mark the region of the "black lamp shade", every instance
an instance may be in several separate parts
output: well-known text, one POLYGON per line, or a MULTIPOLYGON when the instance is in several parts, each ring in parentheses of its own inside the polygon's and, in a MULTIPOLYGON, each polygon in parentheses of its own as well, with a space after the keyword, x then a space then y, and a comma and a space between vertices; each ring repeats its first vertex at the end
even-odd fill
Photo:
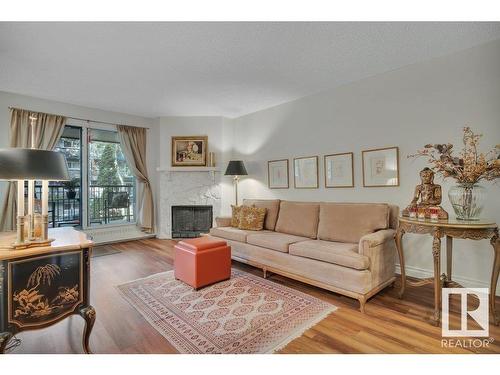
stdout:
POLYGON ((59 181, 70 180, 66 160, 63 154, 58 152, 34 149, 16 148, 10 148, 8 149, 0 149, 0 180, 42 180, 59 181))
POLYGON ((234 161, 229 161, 229 163, 225 172, 225 175, 230 175, 234 176, 243 175, 248 175, 248 174, 244 165, 243 161, 239 160, 232 160, 234 161))

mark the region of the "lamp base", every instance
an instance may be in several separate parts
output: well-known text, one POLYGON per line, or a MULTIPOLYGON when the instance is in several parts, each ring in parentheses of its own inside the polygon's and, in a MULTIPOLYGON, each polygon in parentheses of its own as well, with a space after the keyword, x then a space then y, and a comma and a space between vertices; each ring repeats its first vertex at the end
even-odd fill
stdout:
POLYGON ((41 215, 41 222, 37 223, 37 229, 32 231, 38 234, 36 237, 30 237, 31 228, 26 234, 25 231, 26 221, 29 229, 32 226, 31 221, 31 216, 29 215, 17 217, 17 231, 12 233, 12 244, 3 247, 4 249, 17 250, 25 249, 35 247, 40 247, 49 246, 55 240, 48 237, 48 215, 41 215))
POLYGON ((25 249, 35 247, 41 247, 48 246, 56 239, 52 239, 51 238, 47 239, 40 239, 26 240, 23 242, 16 242, 12 243, 10 249, 17 250, 25 249))

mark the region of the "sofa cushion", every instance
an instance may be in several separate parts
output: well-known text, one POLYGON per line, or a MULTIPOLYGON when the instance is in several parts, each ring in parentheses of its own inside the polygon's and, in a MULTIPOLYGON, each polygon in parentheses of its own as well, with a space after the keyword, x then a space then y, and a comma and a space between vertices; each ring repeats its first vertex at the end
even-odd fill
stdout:
POLYGON ((243 206, 254 206, 260 208, 266 208, 266 215, 264 225, 264 229, 273 231, 275 228, 279 210, 280 206, 280 199, 269 200, 247 199, 243 199, 243 206))
POLYGON ((232 258, 238 261, 245 261, 259 265, 263 267, 267 266, 286 275, 295 275, 297 279, 302 281, 309 280, 316 281, 322 284, 336 288, 357 293, 366 294, 378 284, 372 284, 372 272, 370 269, 364 270, 359 270, 335 264, 298 256, 292 256, 288 253, 281 252, 246 243, 227 240, 231 248, 232 258))
POLYGON ((318 232, 318 239, 330 241, 353 243, 358 243, 363 236, 381 229, 385 229, 389 227, 389 205, 382 203, 321 203, 320 208, 318 232))
POLYGON ((217 227, 210 229, 210 235, 221 238, 242 242, 246 242, 247 235, 254 233, 263 233, 266 231, 259 231, 243 230, 238 228, 230 227, 217 227))
POLYGON ((232 212, 231 221, 231 226, 233 227, 238 228, 240 219, 241 206, 239 206, 231 205, 232 212))
POLYGON ((239 224, 238 229, 261 231, 264 226, 264 221, 266 213, 266 208, 260 208, 252 206, 241 206, 239 224))
POLYGON ((275 230, 277 232, 306 237, 315 239, 317 237, 317 233, 319 216, 319 203, 307 202, 300 202, 282 201, 280 204, 280 209, 275 230))
POLYGON ((319 240, 309 240, 302 242, 294 243, 289 246, 289 253, 292 255, 304 257, 322 261, 360 270, 369 269, 370 261, 368 257, 358 253, 358 244, 325 241, 319 240))
POLYGON ((288 252, 289 245, 293 243, 303 241, 308 239, 304 237, 297 236, 274 232, 270 232, 262 233, 260 232, 255 234, 249 234, 246 239, 247 243, 282 252, 288 252))

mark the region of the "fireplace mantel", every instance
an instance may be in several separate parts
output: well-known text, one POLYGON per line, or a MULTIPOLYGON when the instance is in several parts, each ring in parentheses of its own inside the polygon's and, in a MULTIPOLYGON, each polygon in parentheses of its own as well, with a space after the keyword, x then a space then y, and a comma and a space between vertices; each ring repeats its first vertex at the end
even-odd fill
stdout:
POLYGON ((159 215, 158 238, 171 238, 172 232, 172 228, 171 207, 181 205, 209 205, 213 207, 213 217, 219 216, 221 209, 221 189, 220 182, 222 174, 219 168, 215 167, 174 167, 162 168, 158 168, 160 185, 159 194, 159 215))

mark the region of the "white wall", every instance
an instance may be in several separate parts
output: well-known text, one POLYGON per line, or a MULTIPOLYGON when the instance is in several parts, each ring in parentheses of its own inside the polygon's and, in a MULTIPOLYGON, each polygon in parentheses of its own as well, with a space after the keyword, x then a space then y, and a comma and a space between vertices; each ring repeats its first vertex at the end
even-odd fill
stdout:
MULTIPOLYGON (((147 155, 148 167, 155 196, 157 192, 157 176, 156 169, 158 153, 155 151, 159 149, 156 144, 158 137, 158 120, 154 119, 107 111, 74 105, 15 94, 0 91, 0 147, 9 147, 10 119, 10 112, 8 107, 16 107, 36 111, 51 113, 97 121, 104 121, 119 124, 149 127, 148 136, 148 151, 147 155)), ((122 230, 116 230, 115 234, 111 228, 107 229, 108 234, 104 240, 111 241, 123 237, 127 234, 122 230)), ((6 182, 0 182, 0 202, 2 202, 6 187, 6 182)), ((99 241, 99 233, 95 230, 89 230, 95 237, 99 241)), ((107 125, 98 125, 104 129, 107 125)), ((109 125, 110 130, 115 126, 109 125)))
MULTIPOLYGON (((464 125, 470 125, 474 131, 485 134, 481 144, 487 150, 500 143, 500 40, 458 53, 372 77, 329 91, 287 103, 233 120, 234 128, 234 157, 241 157, 246 163, 249 175, 241 184, 242 197, 271 198, 312 201, 342 201, 389 202, 405 207, 411 199, 415 185, 419 182, 418 171, 425 166, 425 160, 408 160, 407 156, 428 143, 450 142, 461 147, 461 130, 464 125), (316 190, 271 190, 267 188, 267 160, 290 158, 290 186, 293 186, 293 157, 320 155, 320 188, 316 190), (398 145, 400 152, 400 187, 362 188, 361 150, 398 145), (355 152, 355 189, 324 189, 322 155, 350 151, 355 152)), ((493 253, 488 241, 479 242, 455 240, 454 273, 457 279, 470 286, 486 286, 490 277, 493 253)), ((431 238, 407 234, 405 243, 408 273, 420 276, 429 275, 432 269, 431 238)), ((500 220, 499 185, 487 184, 488 203, 482 216, 500 220)), ((446 196, 442 205, 451 214, 452 209, 446 196)), ((446 193, 452 183, 438 180, 446 193)))

